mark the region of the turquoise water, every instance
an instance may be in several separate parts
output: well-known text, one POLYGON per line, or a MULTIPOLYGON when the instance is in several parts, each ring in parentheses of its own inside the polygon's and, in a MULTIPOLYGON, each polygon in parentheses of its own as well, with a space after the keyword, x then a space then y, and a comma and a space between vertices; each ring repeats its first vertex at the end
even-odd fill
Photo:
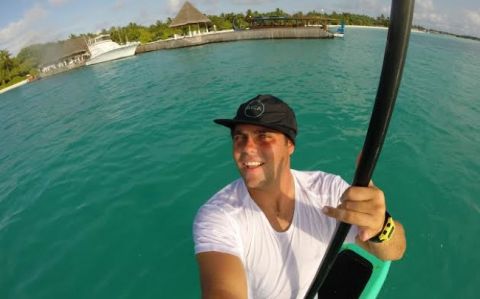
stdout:
MULTIPOLYGON (((198 207, 220 188, 237 177, 230 155, 230 142, 226 129, 212 123, 212 118, 232 116, 239 103, 260 93, 272 93, 289 102, 298 113, 299 134, 292 165, 297 169, 319 169, 340 174, 348 180, 352 179, 355 158, 362 145, 378 83, 386 37, 386 30, 349 29, 345 40, 302 40, 246 41, 156 52, 85 68, 29 84, 0 96, 0 298, 199 298, 199 285, 191 235, 191 223, 198 207)), ((480 206, 478 178, 480 174, 480 141, 478 96, 480 92, 480 43, 436 35, 412 34, 404 76, 386 144, 374 176, 376 184, 385 189, 390 213, 405 224, 409 246, 404 259, 393 264, 380 298, 476 298, 480 259, 476 251, 480 246, 480 206)))

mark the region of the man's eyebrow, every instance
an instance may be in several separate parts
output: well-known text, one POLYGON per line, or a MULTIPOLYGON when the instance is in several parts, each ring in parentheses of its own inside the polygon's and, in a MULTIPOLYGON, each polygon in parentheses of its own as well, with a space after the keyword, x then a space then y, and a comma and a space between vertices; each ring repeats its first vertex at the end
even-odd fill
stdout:
POLYGON ((242 134, 245 132, 242 132, 242 131, 238 129, 234 129, 233 131, 232 129, 232 135, 238 134, 242 134))
POLYGON ((260 129, 255 131, 255 133, 275 133, 275 130, 266 128, 264 129, 260 129))
MULTIPOLYGON (((264 128, 266 129, 259 129, 254 131, 255 134, 269 133, 273 133, 276 131, 272 129, 264 128)), ((239 129, 235 129, 231 132, 234 134, 245 134, 245 131, 243 131, 239 129)))

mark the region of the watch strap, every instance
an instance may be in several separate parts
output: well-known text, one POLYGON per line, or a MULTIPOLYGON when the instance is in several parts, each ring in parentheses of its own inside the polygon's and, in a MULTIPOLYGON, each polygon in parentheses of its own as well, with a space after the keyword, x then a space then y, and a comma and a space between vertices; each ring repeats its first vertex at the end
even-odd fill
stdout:
POLYGON ((395 225, 393 219, 390 214, 386 211, 385 214, 385 218, 384 225, 381 231, 376 235, 368 240, 368 241, 376 243, 381 243, 390 240, 392 236, 395 229, 395 225))

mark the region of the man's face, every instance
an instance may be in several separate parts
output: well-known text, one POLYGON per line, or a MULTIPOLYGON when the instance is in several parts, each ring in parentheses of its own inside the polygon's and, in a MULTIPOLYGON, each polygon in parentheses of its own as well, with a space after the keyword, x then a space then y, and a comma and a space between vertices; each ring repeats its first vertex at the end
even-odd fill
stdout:
POLYGON ((286 172, 290 170, 290 156, 294 150, 294 144, 284 134, 274 130, 259 126, 244 124, 238 124, 233 130, 233 156, 241 175, 249 189, 263 189, 275 187, 280 183, 280 179, 286 172))

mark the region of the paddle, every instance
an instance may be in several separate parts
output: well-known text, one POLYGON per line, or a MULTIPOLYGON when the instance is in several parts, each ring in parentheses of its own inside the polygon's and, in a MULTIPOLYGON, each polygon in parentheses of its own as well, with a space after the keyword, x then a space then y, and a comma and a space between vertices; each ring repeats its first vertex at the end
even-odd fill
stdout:
MULTIPOLYGON (((388 30, 387 41, 380 80, 368 130, 359 162, 352 185, 357 186, 367 186, 371 178, 383 144, 393 110, 400 83, 408 45, 413 14, 414 0, 392 0, 390 19, 390 25, 388 30)), ((336 232, 328 247, 325 255, 305 298, 314 298, 328 275, 344 241, 350 229, 351 225, 346 223, 340 222, 337 226, 336 232)))

